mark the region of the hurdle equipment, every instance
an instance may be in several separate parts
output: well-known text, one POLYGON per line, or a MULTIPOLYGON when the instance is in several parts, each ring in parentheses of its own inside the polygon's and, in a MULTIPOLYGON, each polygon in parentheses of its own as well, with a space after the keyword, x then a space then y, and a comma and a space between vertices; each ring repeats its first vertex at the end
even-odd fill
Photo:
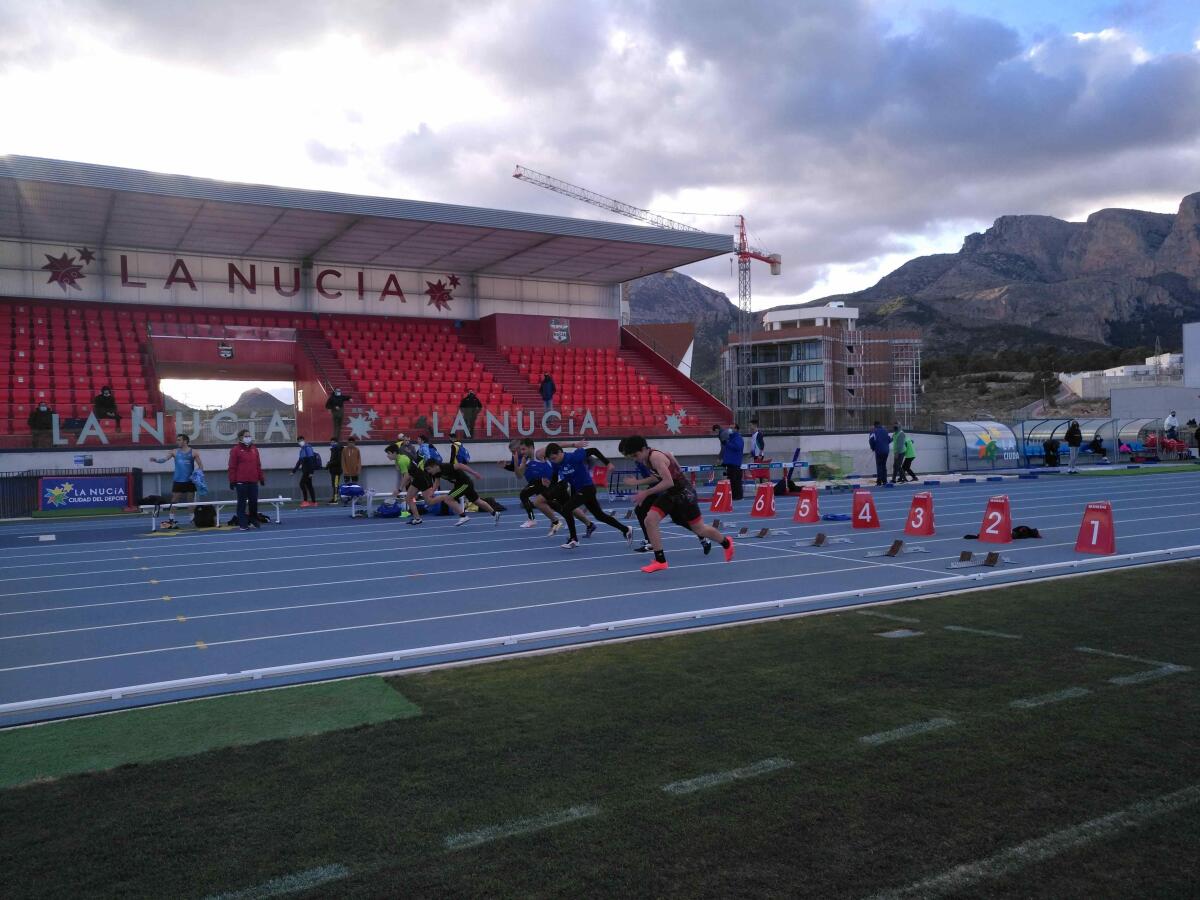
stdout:
POLYGON ((760 518, 774 518, 776 513, 775 508, 774 486, 769 483, 760 483, 757 487, 754 501, 751 512, 751 517, 760 518))
POLYGON ((792 521, 798 523, 815 523, 820 521, 818 494, 815 485, 806 485, 801 488, 792 521))
POLYGON ((934 523, 934 509, 932 493, 928 491, 922 491, 913 495, 908 515, 904 529, 904 534, 912 536, 931 536, 935 534, 934 523))
POLYGON ((1107 501, 1086 503, 1074 552, 1098 554, 1112 554, 1116 553, 1114 528, 1111 504, 1107 501))
POLYGON ((801 547, 821 548, 833 544, 851 544, 850 540, 843 537, 831 537, 822 532, 818 532, 813 538, 796 542, 796 546, 801 547))
POLYGON ((709 512, 729 513, 733 512, 732 494, 730 481, 726 479, 721 479, 717 484, 714 490, 709 512))
POLYGON ((881 527, 873 496, 869 490, 861 489, 856 489, 853 494, 852 513, 852 524, 854 529, 877 529, 881 527))
POLYGON ((989 498, 985 511, 978 538, 981 542, 992 543, 1012 543, 1012 528, 1010 503, 1007 495, 998 495, 989 498))

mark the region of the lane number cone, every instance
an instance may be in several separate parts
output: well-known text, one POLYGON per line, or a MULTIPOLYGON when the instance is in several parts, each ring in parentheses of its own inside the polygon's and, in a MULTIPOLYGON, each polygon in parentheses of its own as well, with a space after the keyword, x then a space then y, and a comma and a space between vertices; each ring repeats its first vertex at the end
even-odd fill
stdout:
POLYGON ((710 512, 721 513, 733 513, 731 485, 728 479, 723 479, 718 482, 714 490, 713 496, 710 507, 710 512))
POLYGON ((805 485, 800 492, 793 517, 793 522, 800 523, 815 523, 820 522, 818 494, 815 485, 805 485))
POLYGON ((1012 543, 1012 529, 1010 503, 1008 495, 998 495, 989 498, 985 511, 979 534, 979 541, 990 543, 1012 543))
POLYGON ((935 534, 934 523, 934 509, 932 493, 927 490, 914 495, 911 502, 910 508, 904 529, 904 534, 912 536, 931 536, 935 534))
POLYGON ((1088 503, 1085 507, 1075 547, 1076 552, 1099 554, 1112 554, 1116 552, 1115 541, 1115 532, 1111 504, 1107 501, 1088 503))
POLYGON ((873 496, 870 491, 863 489, 858 489, 853 492, 852 515, 852 524, 854 529, 877 529, 881 527, 873 496))
POLYGON ((751 514, 751 517, 762 518, 773 518, 776 514, 775 506, 774 485, 769 483, 760 483, 757 487, 751 514))

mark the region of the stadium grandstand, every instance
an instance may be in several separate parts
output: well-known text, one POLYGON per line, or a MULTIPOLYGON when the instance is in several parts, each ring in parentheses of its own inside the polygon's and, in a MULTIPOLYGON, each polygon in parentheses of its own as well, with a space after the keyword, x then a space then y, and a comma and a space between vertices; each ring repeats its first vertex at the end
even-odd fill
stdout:
MULTIPOLYGON (((52 447, 141 444, 173 441, 177 422, 194 435, 196 421, 165 416, 161 379, 292 380, 296 387, 296 430, 324 436, 330 419, 324 404, 335 387, 350 397, 341 435, 385 442, 401 431, 435 429, 449 434, 467 390, 480 399, 476 440, 525 434, 618 436, 632 427, 648 434, 701 435, 730 420, 730 411, 630 330, 619 286, 625 281, 729 252, 731 237, 531 214, 240 184, 26 157, 0 156, 0 364, 10 375, 10 391, 0 399, 0 447, 30 448, 40 403, 55 416, 52 447), (109 386, 119 417, 97 416, 95 396, 109 386), (539 385, 547 373, 556 385, 552 414, 547 419, 539 385)), ((214 428, 210 436, 226 442, 233 432, 214 428)))

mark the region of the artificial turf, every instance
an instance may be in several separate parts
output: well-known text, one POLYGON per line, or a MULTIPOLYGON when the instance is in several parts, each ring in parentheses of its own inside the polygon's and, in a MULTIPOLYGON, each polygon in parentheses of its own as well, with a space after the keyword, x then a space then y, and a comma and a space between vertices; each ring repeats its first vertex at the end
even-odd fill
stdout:
MULTIPOLYGON (((874 611, 918 621, 904 623, 853 612, 776 621, 402 677, 393 681, 424 715, 0 790, 0 858, 8 896, 198 896, 287 884, 304 897, 525 896, 833 897, 874 895, 1200 782, 1200 648, 1194 591, 1200 563, 1186 563, 1024 585, 877 607, 874 611), (1156 664, 1081 652, 1079 646, 1191 668, 1123 686, 1108 680, 1150 669, 1156 664), (955 725, 890 743, 866 744, 860 738, 939 717, 955 725), (662 787, 733 769, 751 774, 692 792, 665 792, 662 787), (1072 687, 1086 688, 1084 696, 1023 710, 1009 704, 1072 687), (533 833, 476 840, 523 822, 558 822, 533 833), (901 627, 921 634, 892 640, 879 635, 901 627), (305 891, 307 872, 329 879, 305 891), (1005 638, 945 626, 1021 636, 1005 638)), ((956 891, 954 897, 1194 897, 1200 878, 1200 803, 956 891)))
POLYGON ((0 788, 136 763, 145 763, 192 755, 219 748, 248 745, 269 740, 292 738, 418 715, 420 710, 380 678, 358 678, 282 689, 221 696, 206 699, 0 731, 0 788))

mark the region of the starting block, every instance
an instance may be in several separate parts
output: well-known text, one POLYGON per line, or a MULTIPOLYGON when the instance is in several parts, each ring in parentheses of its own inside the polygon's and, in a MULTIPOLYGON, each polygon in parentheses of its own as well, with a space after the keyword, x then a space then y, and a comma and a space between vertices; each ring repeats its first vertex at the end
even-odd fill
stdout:
POLYGON ((634 514, 634 509, 629 509, 631 510, 627 510, 623 518, 626 520, 628 520, 632 518, 634 514))
POLYGON ((797 542, 795 546, 802 547, 808 547, 819 548, 834 544, 851 544, 850 540, 843 537, 829 537, 824 532, 819 532, 811 539, 797 542))
POLYGON ((959 560, 950 563, 948 569, 958 569, 978 567, 984 567, 993 568, 1000 564, 1006 564, 1015 565, 1016 561, 1004 557, 997 551, 988 552, 982 559, 975 559, 972 551, 961 551, 959 560))
POLYGON ((719 530, 721 526, 721 520, 715 518, 712 522, 712 527, 719 530))
POLYGON ((875 551, 871 551, 866 554, 867 558, 884 557, 893 558, 902 554, 915 553, 928 553, 927 549, 919 545, 914 545, 906 548, 904 540, 896 539, 887 550, 875 551))

